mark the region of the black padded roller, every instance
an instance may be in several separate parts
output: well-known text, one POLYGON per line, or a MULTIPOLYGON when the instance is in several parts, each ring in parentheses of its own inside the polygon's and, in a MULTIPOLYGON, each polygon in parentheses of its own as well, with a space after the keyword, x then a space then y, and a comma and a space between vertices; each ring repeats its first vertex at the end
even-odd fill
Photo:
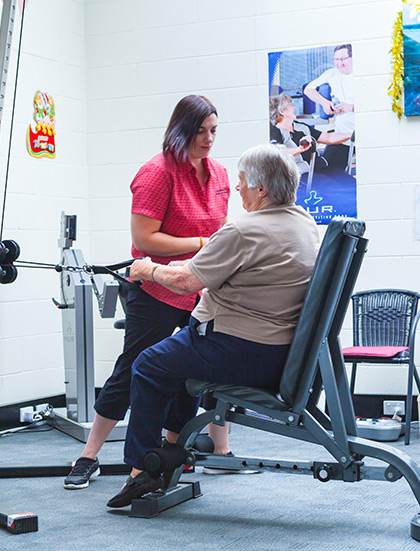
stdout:
POLYGON ((166 443, 163 447, 155 448, 146 453, 144 460, 144 469, 153 476, 164 472, 173 470, 184 464, 193 464, 194 459, 191 453, 190 453, 181 446, 177 444, 166 443))

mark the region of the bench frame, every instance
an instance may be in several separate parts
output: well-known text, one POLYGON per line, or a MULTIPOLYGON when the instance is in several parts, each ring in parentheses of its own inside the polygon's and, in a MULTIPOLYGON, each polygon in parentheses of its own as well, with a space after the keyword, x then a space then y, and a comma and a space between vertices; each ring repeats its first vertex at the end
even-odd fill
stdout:
MULTIPOLYGON (((257 458, 235 457, 194 452, 195 464, 199 466, 240 469, 253 469, 281 473, 307 474, 323 482, 334 480, 357 482, 367 479, 393 482, 403 477, 407 480, 418 503, 420 504, 420 468, 408 455, 391 446, 358 437, 354 411, 339 336, 343 321, 366 250, 367 241, 363 236, 365 228, 364 223, 356 220, 337 218, 330 223, 318 255, 294 337, 282 375, 279 389, 272 391, 247 387, 221 385, 197 381, 187 381, 187 390, 194 395, 211 392, 217 401, 215 409, 197 416, 185 425, 178 439, 178 444, 190 449, 198 433, 211 422, 222 426, 228 422, 320 445, 329 452, 333 460, 328 462, 309 461, 271 460, 257 458), (386 466, 366 466, 363 460, 366 456, 384 461, 386 466), (321 390, 325 391, 328 414, 318 407, 321 390)), ((147 517, 188 499, 201 495, 197 486, 189 492, 178 482, 183 470, 182 466, 164 474, 167 490, 133 500, 131 516, 147 517)), ((420 516, 416 515, 411 522, 411 536, 420 541, 420 516)))

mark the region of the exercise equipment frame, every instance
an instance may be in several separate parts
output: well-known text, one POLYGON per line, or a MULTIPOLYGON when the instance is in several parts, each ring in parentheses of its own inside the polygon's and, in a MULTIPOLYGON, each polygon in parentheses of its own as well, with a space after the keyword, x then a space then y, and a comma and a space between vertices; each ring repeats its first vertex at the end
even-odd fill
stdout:
MULTIPOLYGON (((187 381, 187 389, 193 396, 212 391, 217 401, 215 409, 193 418, 181 431, 178 443, 188 449, 200 430, 210 422, 220 425, 229 422, 320 445, 330 453, 332 460, 327 462, 309 461, 271 460, 243 457, 231 457, 193 452, 196 465, 237 469, 257 469, 278 473, 307 474, 323 482, 334 480, 357 482, 364 480, 376 480, 393 482, 404 476, 420 505, 420 470, 416 462, 406 454, 390 446, 358 437, 354 412, 339 337, 343 321, 368 243, 364 237, 365 225, 361 221, 336 218, 330 223, 319 253, 288 357, 281 376, 280 386, 272 391, 242 386, 221 385, 191 380, 187 381), (384 461, 387 466, 366 466, 363 460, 366 456, 384 461), (319 397, 324 388, 329 413, 324 413, 318 406, 319 397)), ((171 492, 173 502, 177 491, 183 491, 178 484, 182 466, 164 474, 167 490, 171 492)), ((411 536, 420 541, 420 516, 416 514, 411 523, 411 536)), ((138 501, 150 501, 150 495, 132 502, 132 514, 136 516, 139 509, 138 501)), ((147 517, 151 512, 144 504, 142 516, 147 517)), ((155 498, 165 500, 165 491, 155 498)), ((180 494, 180 502, 185 501, 180 494)))

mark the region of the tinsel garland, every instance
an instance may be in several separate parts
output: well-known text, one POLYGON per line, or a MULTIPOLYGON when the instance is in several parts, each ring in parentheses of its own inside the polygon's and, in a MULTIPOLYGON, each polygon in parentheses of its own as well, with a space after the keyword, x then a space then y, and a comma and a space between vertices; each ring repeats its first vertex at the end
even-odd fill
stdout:
MULTIPOLYGON (((404 66, 403 59, 403 32, 402 11, 397 13, 396 20, 393 27, 394 32, 393 33, 392 46, 390 51, 392 58, 393 70, 392 77, 392 81, 388 89, 388 93, 392 98, 392 109, 397 115, 399 119, 401 119, 403 112, 401 105, 403 94, 404 66)), ((412 16, 419 15, 420 13, 420 2, 412 0, 402 0, 402 2, 411 6, 412 8, 412 16)))

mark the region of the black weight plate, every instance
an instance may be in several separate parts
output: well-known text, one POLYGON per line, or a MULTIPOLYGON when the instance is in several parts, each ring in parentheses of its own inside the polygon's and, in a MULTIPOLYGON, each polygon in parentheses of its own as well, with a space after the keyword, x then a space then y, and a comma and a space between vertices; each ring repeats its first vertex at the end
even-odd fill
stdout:
POLYGON ((192 446, 192 448, 193 448, 198 451, 204 453, 213 453, 215 448, 214 442, 209 435, 199 434, 196 438, 192 446))
POLYGON ((18 271, 16 267, 12 265, 8 265, 0 267, 0 284, 5 284, 12 283, 16 280, 18 273, 18 271))
POLYGON ((8 251, 5 245, 0 240, 0 265, 5 259, 8 251))
POLYGON ((8 250, 8 252, 4 260, 5 265, 6 264, 11 264, 19 257, 20 253, 20 248, 17 242, 13 240, 6 240, 2 242, 8 250))

